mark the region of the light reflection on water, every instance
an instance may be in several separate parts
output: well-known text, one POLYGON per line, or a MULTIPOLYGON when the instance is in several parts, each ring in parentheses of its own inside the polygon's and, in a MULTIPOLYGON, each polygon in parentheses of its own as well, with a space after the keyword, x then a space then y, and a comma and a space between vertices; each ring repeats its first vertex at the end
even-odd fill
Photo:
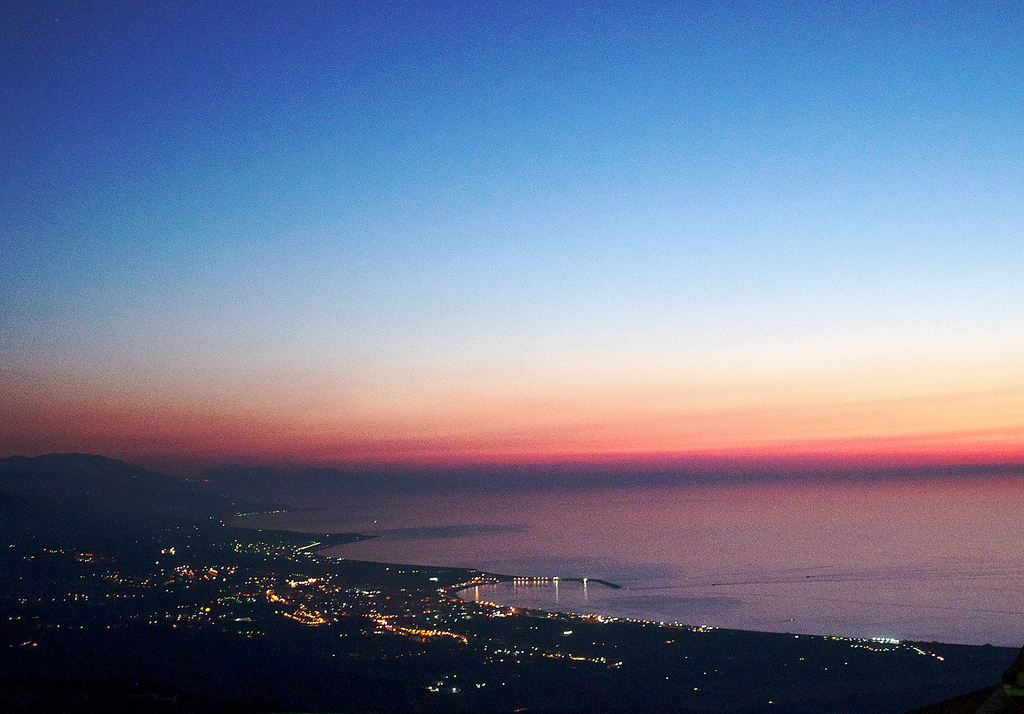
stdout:
POLYGON ((249 517, 239 524, 312 531, 372 533, 381 537, 332 549, 326 553, 347 558, 476 568, 503 574, 601 578, 624 585, 620 590, 562 582, 556 595, 554 587, 480 587, 480 599, 512 605, 759 630, 874 636, 1012 646, 1024 645, 1024 555, 1020 524, 1024 509, 1024 481, 1009 479, 947 479, 930 481, 839 484, 812 483, 559 492, 438 494, 400 498, 379 496, 324 504, 324 510, 249 517))

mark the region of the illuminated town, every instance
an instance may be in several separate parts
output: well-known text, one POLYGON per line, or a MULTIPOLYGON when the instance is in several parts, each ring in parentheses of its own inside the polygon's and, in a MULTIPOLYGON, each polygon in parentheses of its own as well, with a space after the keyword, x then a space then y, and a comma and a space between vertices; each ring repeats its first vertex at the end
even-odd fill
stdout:
MULTIPOLYGON (((364 562, 320 557, 316 549, 358 538, 240 529, 221 524, 169 529, 120 557, 96 550, 59 549, 9 544, 4 555, 9 566, 17 560, 18 581, 8 583, 4 597, 7 625, 21 634, 7 649, 34 653, 58 643, 61 631, 204 631, 248 641, 287 638, 315 643, 322 657, 402 670, 416 679, 415 688, 441 708, 496 704, 493 692, 507 690, 510 702, 528 702, 529 681, 558 664, 578 682, 603 682, 611 697, 640 672, 674 697, 672 705, 715 706, 729 712, 730 706, 754 697, 765 704, 785 701, 797 683, 827 685, 830 671, 906 666, 907 657, 924 658, 940 666, 946 660, 936 649, 887 637, 861 638, 797 635, 761 635, 773 639, 773 665, 780 677, 750 679, 737 689, 747 662, 735 655, 722 658, 720 638, 735 638, 737 633, 705 626, 529 611, 458 597, 460 591, 505 581, 529 587, 555 587, 558 576, 506 576, 466 570, 364 562), (302 635, 303 630, 321 633, 315 639, 302 635), (409 666, 419 659, 430 666, 409 666)), ((942 645, 943 653, 958 648, 942 645)))
POLYGON ((0 693, 12 712, 87 711, 235 712, 558 711, 789 712, 900 712, 993 683, 1015 654, 1003 648, 902 641, 885 633, 869 638, 729 630, 698 623, 656 622, 594 614, 553 613, 487 603, 488 588, 615 588, 619 585, 581 573, 489 573, 478 570, 363 561, 322 555, 371 536, 247 529, 231 525, 241 509, 220 494, 99 457, 60 456, 6 461, 0 493, 0 693))

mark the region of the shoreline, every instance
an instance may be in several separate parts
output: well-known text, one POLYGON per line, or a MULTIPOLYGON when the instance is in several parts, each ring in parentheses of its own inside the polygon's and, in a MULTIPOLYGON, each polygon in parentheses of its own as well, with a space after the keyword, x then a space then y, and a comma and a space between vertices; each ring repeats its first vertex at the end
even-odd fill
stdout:
MULTIPOLYGON (((435 565, 356 559, 322 554, 327 548, 378 538, 378 535, 358 533, 325 533, 228 525, 225 521, 225 527, 308 541, 313 538, 323 539, 301 549, 323 546, 306 554, 326 563, 339 562, 360 563, 399 570, 408 569, 419 572, 430 571, 447 574, 463 573, 470 577, 465 581, 451 585, 437 587, 436 591, 456 595, 474 587, 521 583, 538 587, 550 587, 558 583, 598 583, 610 589, 623 590, 623 586, 600 578, 549 576, 517 576, 460 566, 435 565)), ((897 644, 909 643, 926 644, 938 644, 962 647, 981 647, 1014 650, 1018 649, 1018 645, 997 645, 879 636, 861 636, 815 632, 798 632, 739 628, 703 623, 695 624, 671 620, 659 620, 610 614, 549 609, 542 607, 511 605, 471 600, 535 617, 547 618, 561 616, 608 622, 629 622, 652 626, 707 631, 713 630, 770 635, 825 638, 832 640, 897 644)))

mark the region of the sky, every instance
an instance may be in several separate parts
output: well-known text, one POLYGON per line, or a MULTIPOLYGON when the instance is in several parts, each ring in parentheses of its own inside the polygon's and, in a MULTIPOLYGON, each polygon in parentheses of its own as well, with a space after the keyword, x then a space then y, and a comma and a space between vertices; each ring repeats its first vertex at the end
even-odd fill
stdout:
POLYGON ((7 7, 0 34, 0 456, 76 451, 167 463, 449 463, 708 459, 974 463, 1024 460, 1024 11, 1018 2, 747 2, 297 2, 36 2, 7 7))

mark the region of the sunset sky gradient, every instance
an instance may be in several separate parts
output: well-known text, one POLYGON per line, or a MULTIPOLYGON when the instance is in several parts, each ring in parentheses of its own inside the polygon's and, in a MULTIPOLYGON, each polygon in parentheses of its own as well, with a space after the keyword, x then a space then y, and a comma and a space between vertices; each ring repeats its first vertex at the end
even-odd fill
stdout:
POLYGON ((79 450, 151 463, 417 463, 709 459, 898 463, 1024 461, 1024 11, 1019 3, 635 3, 301 2, 31 3, 6 9, 0 44, 0 456, 79 450))

